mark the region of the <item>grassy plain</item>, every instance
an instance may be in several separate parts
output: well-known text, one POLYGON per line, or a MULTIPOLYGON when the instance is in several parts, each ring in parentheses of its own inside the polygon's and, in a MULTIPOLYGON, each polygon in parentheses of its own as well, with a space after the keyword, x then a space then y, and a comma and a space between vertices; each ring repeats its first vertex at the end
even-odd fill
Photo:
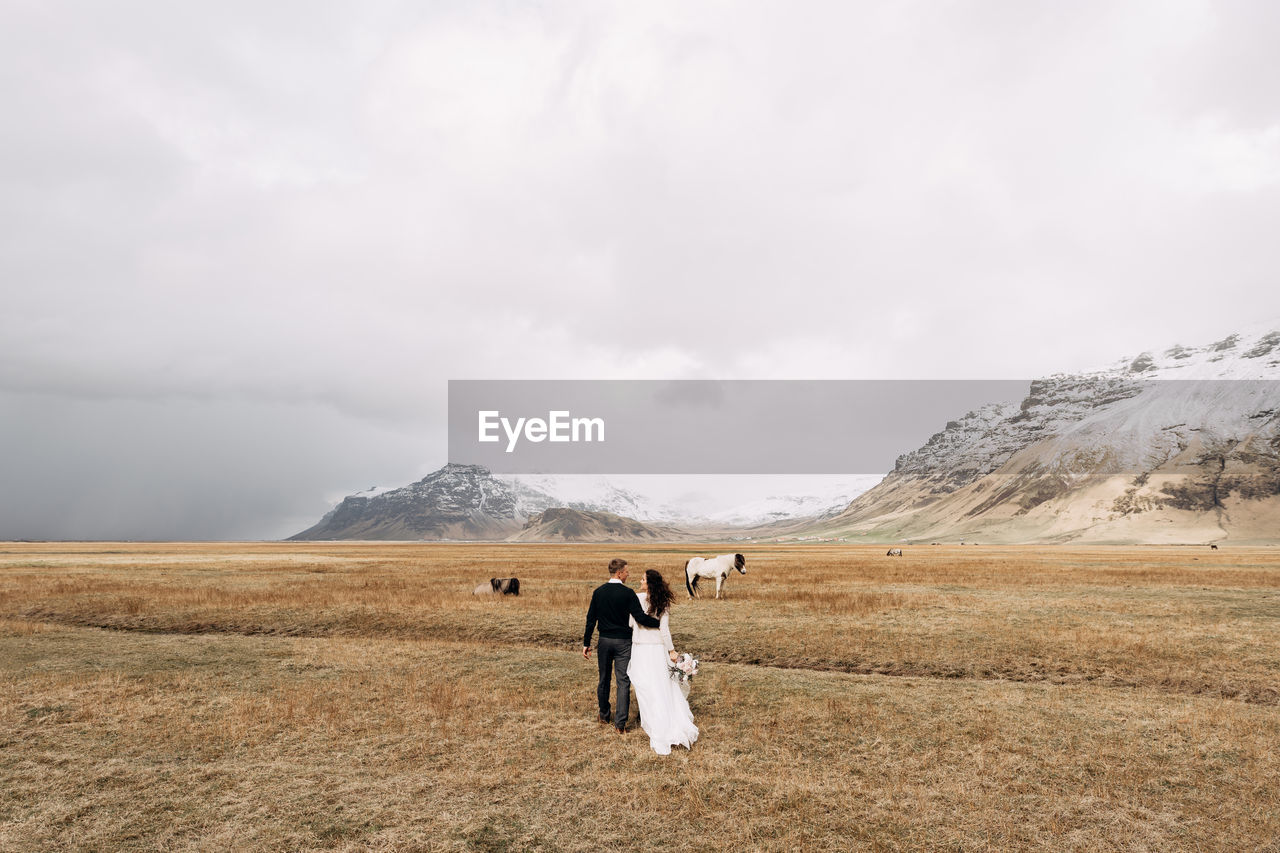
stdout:
POLYGON ((726 601, 681 601, 671 614, 675 642, 705 661, 690 701, 703 735, 693 750, 659 759, 638 730, 621 739, 594 723, 595 666, 579 653, 586 601, 612 555, 678 580, 689 546, 436 545, 357 543, 147 544, 0 544, 0 850, 90 849, 595 850, 631 847, 684 850, 1280 850, 1280 549, 921 546, 889 559, 882 547, 791 545, 707 548, 702 553, 743 550, 749 574, 729 578, 726 601), (469 590, 490 576, 520 576, 520 598, 475 600, 469 590))

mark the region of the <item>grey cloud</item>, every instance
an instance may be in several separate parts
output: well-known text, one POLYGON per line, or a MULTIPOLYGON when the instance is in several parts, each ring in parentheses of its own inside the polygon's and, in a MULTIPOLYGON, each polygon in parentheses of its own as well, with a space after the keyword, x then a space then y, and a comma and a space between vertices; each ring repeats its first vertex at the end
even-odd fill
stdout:
POLYGON ((350 419, 320 407, 224 400, 195 402, 117 400, 92 402, 53 395, 0 394, 0 438, 5 448, 0 467, 5 488, 0 493, 0 538, 179 539, 285 537, 313 523, 339 495, 336 484, 351 489, 414 478, 426 472, 423 460, 439 454, 444 434, 390 429, 350 419))

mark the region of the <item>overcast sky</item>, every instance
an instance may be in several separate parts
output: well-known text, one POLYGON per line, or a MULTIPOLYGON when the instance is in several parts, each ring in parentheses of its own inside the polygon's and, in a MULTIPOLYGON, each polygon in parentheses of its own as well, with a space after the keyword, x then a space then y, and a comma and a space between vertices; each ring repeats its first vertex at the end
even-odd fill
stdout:
POLYGON ((1261 318, 1280 317, 1280 72, 1280 4, 1268 2, 674 2, 34 2, 0 1, 0 296, 0 537, 251 538, 286 536, 312 523, 345 491, 413 481, 444 461, 446 381, 450 378, 1015 378, 1098 366, 1155 346, 1205 343, 1261 318))

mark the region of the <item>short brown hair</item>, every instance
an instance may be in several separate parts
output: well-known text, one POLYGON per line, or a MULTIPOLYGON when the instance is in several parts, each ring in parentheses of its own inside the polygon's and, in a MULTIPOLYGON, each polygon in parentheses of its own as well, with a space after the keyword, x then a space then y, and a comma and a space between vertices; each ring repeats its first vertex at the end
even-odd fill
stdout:
POLYGON ((611 575, 615 575, 627 566, 627 561, 620 558, 614 558, 609 564, 608 568, 611 575))

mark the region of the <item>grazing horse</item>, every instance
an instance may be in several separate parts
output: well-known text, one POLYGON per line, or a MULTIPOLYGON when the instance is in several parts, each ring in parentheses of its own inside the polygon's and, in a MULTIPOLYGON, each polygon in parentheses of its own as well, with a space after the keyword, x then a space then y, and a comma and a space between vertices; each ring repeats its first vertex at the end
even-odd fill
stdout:
POLYGON ((519 595, 520 581, 516 578, 492 578, 489 582, 478 585, 473 591, 473 595, 519 595))
POLYGON ((1218 546, 1215 544, 1211 544, 1210 546, 1211 550, 1218 550, 1218 546))
POLYGON ((745 557, 740 554, 726 554, 711 558, 694 557, 686 563, 686 585, 690 598, 697 597, 698 581, 702 578, 715 578, 716 582, 715 598, 720 599, 723 585, 731 571, 736 570, 745 576, 745 557))
POLYGON ((901 548, 892 548, 887 551, 886 556, 895 557, 902 557, 902 552, 901 548))

